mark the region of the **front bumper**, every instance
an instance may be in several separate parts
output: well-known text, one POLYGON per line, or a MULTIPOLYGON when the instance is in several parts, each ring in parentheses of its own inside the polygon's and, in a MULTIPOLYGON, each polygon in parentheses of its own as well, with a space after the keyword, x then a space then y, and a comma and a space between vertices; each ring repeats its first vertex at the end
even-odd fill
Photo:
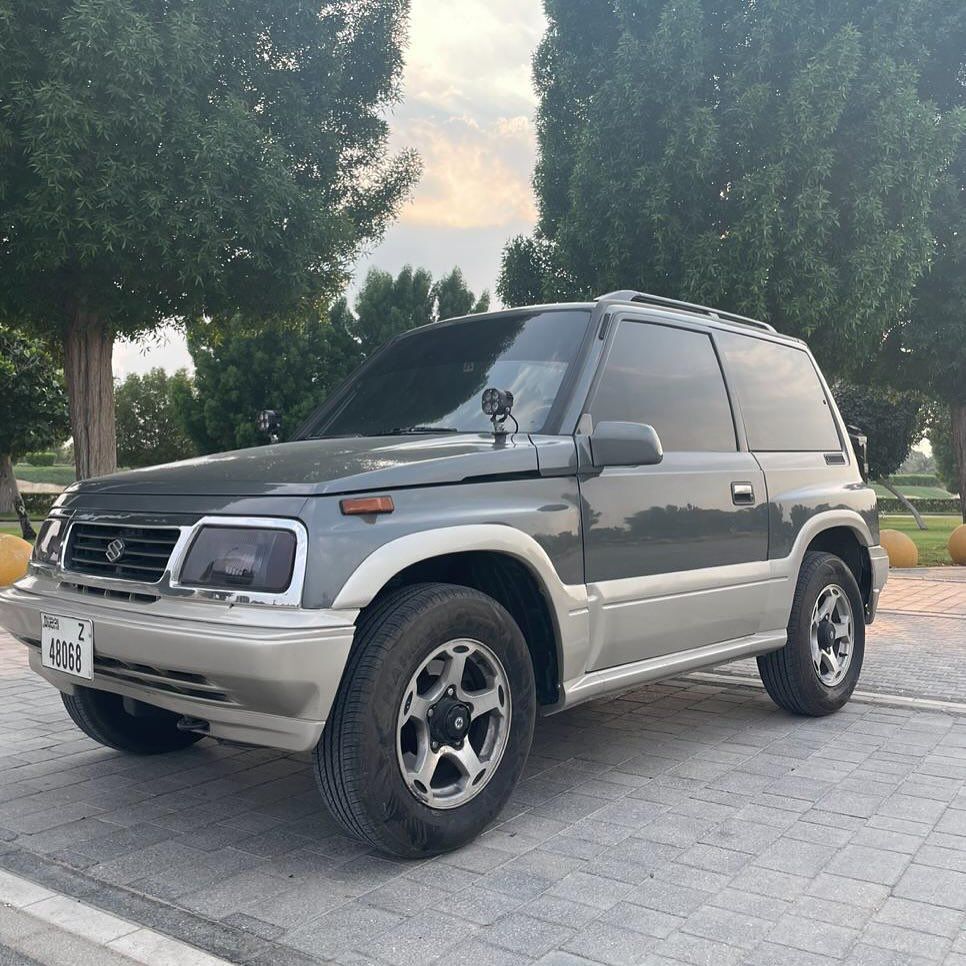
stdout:
POLYGON ((309 610, 162 598, 149 602, 120 602, 58 589, 54 580, 30 575, 12 587, 0 589, 0 624, 29 647, 30 667, 66 694, 81 685, 118 693, 196 720, 197 727, 214 737, 296 751, 310 750, 318 742, 339 685, 352 641, 356 611, 309 610), (95 676, 89 684, 41 666, 40 645, 41 612, 90 619, 94 627, 95 676))
POLYGON ((871 624, 875 618, 881 593, 886 584, 889 570, 889 560, 885 549, 878 545, 868 548, 871 570, 871 584, 869 598, 866 604, 866 622, 871 624))

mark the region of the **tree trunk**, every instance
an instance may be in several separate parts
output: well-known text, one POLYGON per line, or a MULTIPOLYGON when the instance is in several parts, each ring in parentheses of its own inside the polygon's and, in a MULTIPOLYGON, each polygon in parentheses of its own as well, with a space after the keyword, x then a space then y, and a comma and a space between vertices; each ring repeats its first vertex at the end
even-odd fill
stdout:
POLYGON ((12 455, 8 453, 0 455, 0 514, 10 515, 16 513, 15 508, 19 495, 13 468, 12 455))
POLYGON ((78 480, 113 473, 116 469, 116 438, 114 392, 112 367, 113 335, 111 328, 94 314, 79 309, 73 315, 68 326, 65 342, 65 378, 69 399, 76 474, 78 480))
POLYGON ((962 519, 966 524, 966 402, 950 404, 954 459, 962 519))
POLYGON ((898 491, 888 478, 883 476, 877 481, 897 498, 897 500, 901 503, 909 510, 913 517, 919 530, 924 531, 928 529, 927 525, 913 503, 906 498, 902 493, 898 491))

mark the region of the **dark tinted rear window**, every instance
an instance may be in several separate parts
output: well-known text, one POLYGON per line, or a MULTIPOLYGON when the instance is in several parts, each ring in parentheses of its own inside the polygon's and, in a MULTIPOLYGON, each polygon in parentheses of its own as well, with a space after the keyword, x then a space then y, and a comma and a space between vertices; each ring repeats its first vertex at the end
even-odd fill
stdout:
POLYGON ((831 409, 811 358, 804 350, 770 341, 721 332, 717 338, 729 376, 735 388, 747 431, 749 450, 757 451, 838 451, 841 446, 831 409))
POLYGON ((705 333, 646 323, 623 321, 617 333, 591 407, 594 423, 611 420, 647 423, 657 431, 665 451, 729 452, 737 449, 732 413, 719 363, 709 336, 705 333))

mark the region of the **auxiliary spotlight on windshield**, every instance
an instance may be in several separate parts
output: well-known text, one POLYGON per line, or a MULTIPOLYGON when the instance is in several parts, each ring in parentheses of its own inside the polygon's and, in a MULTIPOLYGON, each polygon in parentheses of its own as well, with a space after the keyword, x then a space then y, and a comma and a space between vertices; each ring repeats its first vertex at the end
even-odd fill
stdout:
POLYGON ((512 418, 518 430, 517 421, 511 414, 514 398, 512 392, 491 387, 484 390, 482 397, 482 412, 490 417, 495 435, 502 435, 506 432, 504 425, 506 418, 512 418))

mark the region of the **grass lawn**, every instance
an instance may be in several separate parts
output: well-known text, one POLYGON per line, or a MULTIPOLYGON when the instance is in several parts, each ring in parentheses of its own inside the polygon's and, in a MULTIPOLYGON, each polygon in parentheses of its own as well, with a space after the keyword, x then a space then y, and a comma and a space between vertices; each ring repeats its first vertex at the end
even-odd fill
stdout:
POLYGON ((23 463, 17 463, 14 467, 15 478, 29 482, 54 484, 65 487, 75 481, 75 469, 73 465, 35 466, 23 463))
MULTIPOLYGON (((16 520, 12 520, 5 518, 0 518, 0 533, 13 535, 18 537, 22 537, 21 529, 19 524, 16 520)), ((38 532, 42 521, 32 520, 33 529, 38 532)))
MULTIPOLYGON (((896 488, 905 496, 912 500, 955 500, 954 496, 940 486, 907 486, 903 485, 896 488)), ((879 483, 873 483, 872 485, 877 495, 885 499, 894 500, 895 498, 886 488, 879 483)))
MULTIPOLYGON (((908 499, 954 499, 953 495, 941 487, 929 486, 901 485, 897 487, 908 499)), ((880 484, 873 484, 875 491, 880 498, 887 498, 894 499, 893 494, 880 484)))
POLYGON ((916 543, 919 551, 919 566, 953 566, 952 561, 948 554, 947 545, 949 537, 953 530, 962 523, 961 517, 953 515, 924 515, 924 519, 929 529, 925 531, 919 531, 911 515, 882 514, 880 518, 881 528, 897 530, 906 534, 916 543))

